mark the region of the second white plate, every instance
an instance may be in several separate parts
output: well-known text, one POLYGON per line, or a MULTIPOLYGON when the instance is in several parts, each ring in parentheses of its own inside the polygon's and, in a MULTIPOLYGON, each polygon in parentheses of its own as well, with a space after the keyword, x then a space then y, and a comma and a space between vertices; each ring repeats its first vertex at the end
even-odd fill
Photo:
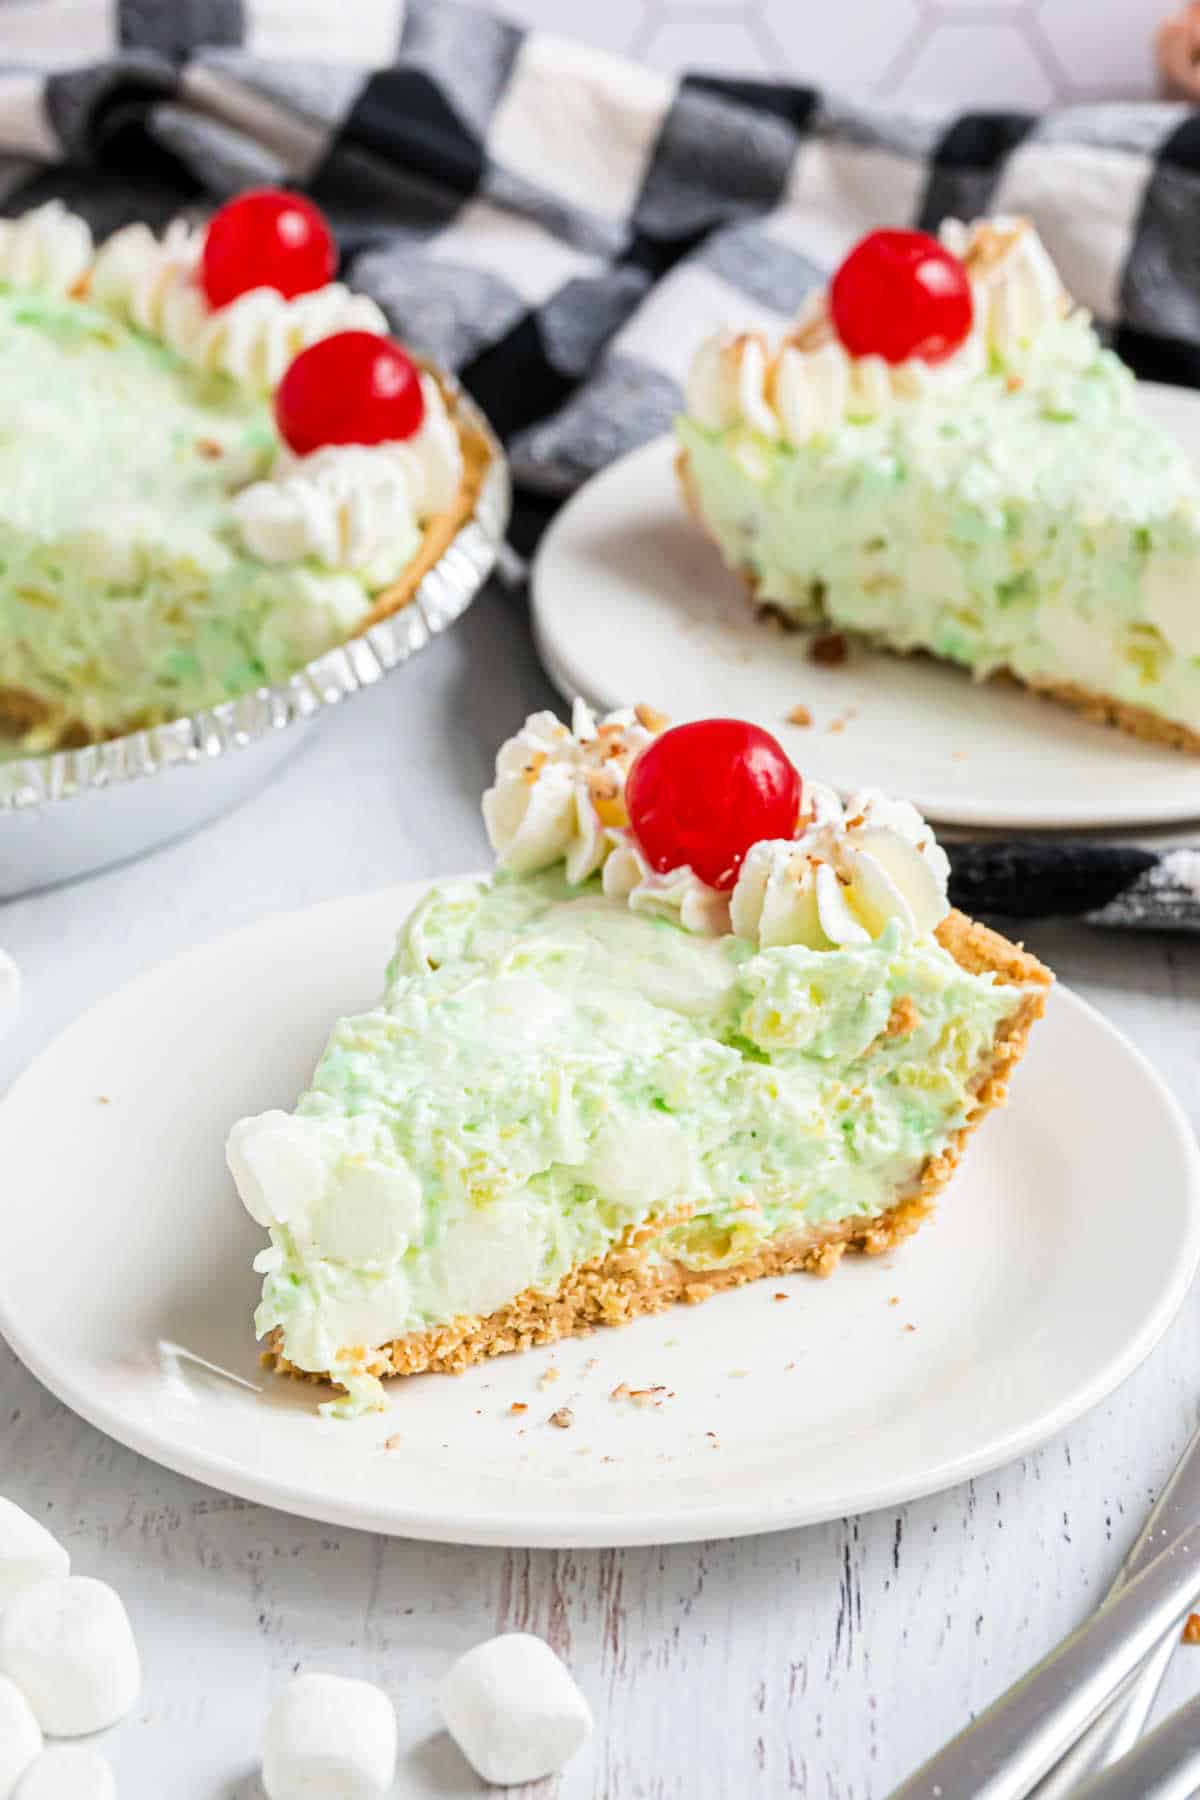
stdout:
MULTIPOLYGON (((645 699, 679 720, 717 714, 747 716, 779 737, 801 770, 846 792, 876 784, 910 799, 933 820, 962 826, 1028 830, 1165 825, 1200 818, 1200 758, 1138 741, 1006 684, 976 684, 950 665, 857 650, 846 666, 820 669, 807 658, 805 636, 778 631, 755 616, 742 586, 682 509, 673 468, 674 442, 664 437, 622 459, 595 477, 561 511, 543 539, 532 576, 533 617, 539 645, 551 679, 568 698, 580 693, 605 708, 645 699), (797 705, 809 708, 813 724, 802 729, 787 720, 797 705)), ((1200 394, 1148 383, 1139 390, 1149 413, 1200 457, 1200 394)))
POLYGON ((223 1165, 223 1138, 239 1113, 293 1103, 337 1014, 374 1003, 397 925, 420 891, 412 887, 346 900, 260 924, 154 970, 80 1019, 23 1075, 0 1105, 0 1330, 44 1384, 88 1420, 145 1455, 229 1492, 331 1522, 445 1541, 522 1545, 602 1545, 675 1541, 769 1530, 893 1504, 962 1480, 1027 1451, 1108 1394, 1152 1348, 1190 1285, 1200 1241, 1198 1153, 1177 1106, 1144 1060, 1080 1000, 1056 992, 1003 1113, 986 1123, 936 1217, 894 1256, 846 1263, 829 1282, 794 1275, 550 1349, 504 1358, 455 1378, 430 1376, 392 1385, 388 1412, 343 1425, 317 1416, 318 1390, 261 1371, 250 1324, 259 1284, 249 1265, 265 1238, 240 1208, 223 1165), (652 1391, 643 1407, 611 1394, 620 1384, 652 1391), (565 1405, 574 1419, 565 1431, 548 1420, 565 1405))

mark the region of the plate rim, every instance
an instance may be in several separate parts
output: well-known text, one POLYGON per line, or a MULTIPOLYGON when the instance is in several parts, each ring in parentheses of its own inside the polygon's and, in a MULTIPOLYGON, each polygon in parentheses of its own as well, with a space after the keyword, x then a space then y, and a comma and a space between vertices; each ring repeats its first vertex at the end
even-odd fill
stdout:
MULTIPOLYGON (((1099 1032, 1136 1065, 1161 1112, 1164 1148, 1173 1156, 1183 1188, 1185 1231, 1156 1302, 1118 1350, 1072 1392, 1008 1433, 910 1479, 873 1478, 831 1500, 807 1506, 795 1496, 711 1501, 703 1509, 679 1503, 633 1514, 524 1505, 517 1514, 469 1507, 458 1513, 356 1499, 325 1498, 288 1479, 265 1478, 217 1450, 193 1451, 182 1428, 173 1435, 143 1427, 135 1410, 95 1397, 67 1359, 59 1362, 21 1328, 0 1278, 0 1335, 23 1364, 50 1393, 102 1433, 158 1465, 235 1497, 320 1522, 421 1541, 510 1548, 616 1548, 759 1535, 906 1504, 987 1473, 1041 1446, 1110 1396, 1151 1354, 1179 1312, 1200 1263, 1200 1146, 1178 1099, 1144 1052, 1088 1001, 1058 982, 1049 1003, 1072 1016, 1077 1028, 1099 1032)), ((281 911, 195 945, 151 967, 86 1008, 45 1046, 0 1097, 0 1134, 15 1098, 39 1081, 68 1038, 99 1019, 108 1007, 168 978, 180 965, 206 960, 242 940, 251 940, 287 921, 337 912, 357 904, 407 904, 428 883, 415 879, 325 901, 310 907, 281 911)))
MULTIPOLYGON (((650 464, 674 455, 676 441, 670 432, 663 432, 617 457, 590 475, 556 512, 539 541, 528 571, 530 619, 537 652, 555 689, 569 703, 578 694, 588 698, 590 685, 546 625, 551 603, 546 598, 546 563, 595 489, 640 459, 650 464)), ((920 806, 932 823, 956 830, 987 830, 1034 836, 1065 831, 1084 833, 1110 829, 1128 831, 1188 825, 1200 818, 1200 757, 1194 757, 1197 795, 1189 809, 1165 799, 1142 810, 1121 807, 1117 812, 1098 801, 1082 811, 1040 813, 1036 823, 1022 814, 1010 814, 964 800, 946 808, 920 806)), ((1154 392, 1188 396, 1195 409, 1200 432, 1200 391, 1147 381, 1138 385, 1154 392)), ((971 674, 944 659, 932 659, 938 667, 967 684, 971 674)), ((1058 704, 1018 685, 1018 690, 1031 708, 1058 704)), ((1141 742, 1114 727, 1094 727, 1111 733, 1115 744, 1141 742)), ((598 708, 626 704, 628 696, 595 696, 598 708)), ((1181 750, 1170 753, 1183 761, 1190 753, 1181 750)), ((1058 707, 1069 717, 1072 709, 1058 707)))

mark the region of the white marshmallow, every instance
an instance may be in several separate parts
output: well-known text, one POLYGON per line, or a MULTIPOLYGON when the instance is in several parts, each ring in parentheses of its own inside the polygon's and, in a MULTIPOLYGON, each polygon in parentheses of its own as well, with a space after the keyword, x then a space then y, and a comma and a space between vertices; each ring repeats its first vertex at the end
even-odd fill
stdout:
POLYGON ((28 1701, 14 1682, 0 1674, 0 1800, 10 1800, 23 1773, 40 1755, 42 1748, 42 1733, 28 1701))
POLYGON ((106 1583, 83 1577, 45 1579, 21 1592, 0 1618, 0 1669, 22 1688, 44 1733, 58 1737, 74 1737, 105 1729, 127 1714, 138 1698, 141 1666, 129 1619, 118 1595, 106 1583))
POLYGON ((13 1800, 116 1800, 116 1784, 110 1765, 100 1753, 88 1747, 68 1745, 47 1749, 30 1767, 16 1789, 13 1800))
POLYGON ((587 1703, 564 1664, 543 1640, 529 1634, 511 1633, 484 1642, 462 1656, 451 1669, 442 1686, 440 1702, 444 1723, 467 1759, 485 1780, 502 1787, 534 1781, 557 1771, 588 1740, 594 1723, 587 1703))
POLYGON ((18 967, 4 951, 0 949, 0 1037, 2 1037, 15 1020, 18 1010, 21 984, 18 967))
MULTIPOLYGON (((65 1548, 37 1521, 10 1500, 0 1497, 0 1612, 24 1589, 49 1577, 65 1577, 69 1572, 69 1555, 65 1548)), ((0 965, 0 1021, 3 1013, 3 971, 0 965)))
POLYGON ((370 1683, 319 1673, 297 1675, 271 1706, 265 1734, 262 1776, 268 1800, 380 1800, 392 1787, 397 1755, 397 1728, 394 1707, 386 1694, 370 1683))

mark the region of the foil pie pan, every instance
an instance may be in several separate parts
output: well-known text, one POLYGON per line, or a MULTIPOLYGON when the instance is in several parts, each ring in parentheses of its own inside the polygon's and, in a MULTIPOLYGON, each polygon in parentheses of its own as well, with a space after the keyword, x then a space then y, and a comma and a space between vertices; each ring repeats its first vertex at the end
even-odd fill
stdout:
POLYGON ((183 835, 242 801, 302 746, 327 710, 398 671, 463 614, 490 575, 501 549, 512 503, 505 455, 481 412, 454 382, 439 371, 437 376, 456 419, 487 442, 490 457, 473 510, 405 606, 306 666, 288 680, 166 724, 79 749, 0 761, 0 899, 9 898, 126 860, 183 835))

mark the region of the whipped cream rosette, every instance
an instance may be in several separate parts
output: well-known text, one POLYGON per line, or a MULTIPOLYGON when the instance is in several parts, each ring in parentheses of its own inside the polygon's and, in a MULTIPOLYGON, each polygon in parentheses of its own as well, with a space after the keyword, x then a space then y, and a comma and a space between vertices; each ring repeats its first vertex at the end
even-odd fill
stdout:
POLYGON ((1059 275, 1032 225, 1027 220, 999 218, 967 224, 951 219, 943 225, 939 241, 963 265, 972 299, 971 327, 953 351, 934 360, 915 354, 894 362, 881 354, 852 352, 837 334, 827 289, 812 294, 774 354, 763 333, 722 331, 705 341, 693 357, 685 392, 689 416, 713 431, 740 425, 766 438, 799 444, 836 430, 844 421, 873 419, 928 396, 953 392, 985 373, 993 359, 1018 360, 1045 326, 1064 319, 1072 309, 1059 275))

